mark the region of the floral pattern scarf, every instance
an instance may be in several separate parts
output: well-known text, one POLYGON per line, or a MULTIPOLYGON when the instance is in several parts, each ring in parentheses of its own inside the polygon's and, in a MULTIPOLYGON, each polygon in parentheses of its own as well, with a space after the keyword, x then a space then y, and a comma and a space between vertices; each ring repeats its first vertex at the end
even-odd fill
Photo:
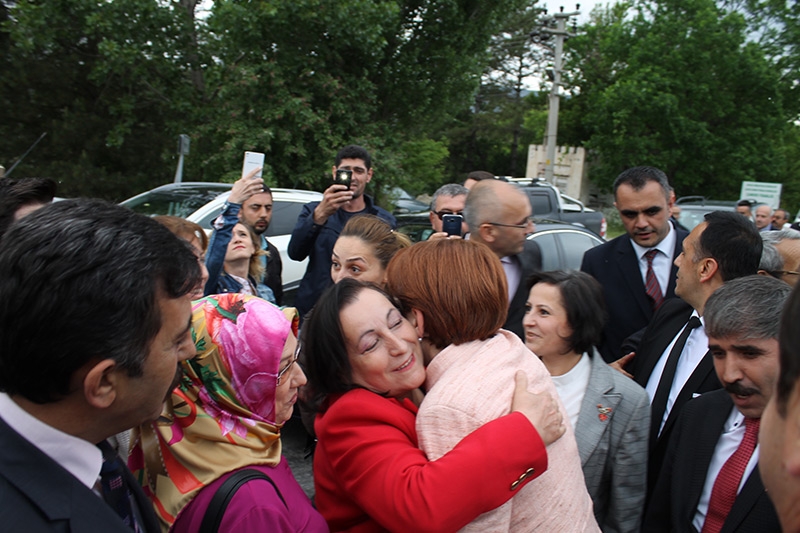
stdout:
POLYGON ((297 335, 299 317, 295 308, 281 309, 259 298, 238 293, 227 293, 206 297, 193 303, 192 333, 198 355, 181 363, 182 375, 180 383, 173 391, 158 420, 134 429, 129 466, 155 505, 156 512, 165 530, 171 526, 181 509, 205 486, 227 473, 249 465, 278 465, 281 456, 280 425, 274 422, 276 380, 283 350, 290 332, 297 335))

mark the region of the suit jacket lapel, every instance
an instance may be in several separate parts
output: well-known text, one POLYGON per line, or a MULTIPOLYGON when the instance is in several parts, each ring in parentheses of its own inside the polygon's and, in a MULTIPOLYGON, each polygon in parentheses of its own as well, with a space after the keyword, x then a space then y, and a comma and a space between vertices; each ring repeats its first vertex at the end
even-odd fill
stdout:
POLYGON ((674 259, 678 257, 683 250, 682 246, 683 240, 685 237, 684 233, 674 228, 676 232, 676 240, 672 260, 671 271, 666 294, 666 298, 674 297, 677 275, 677 267, 674 263, 674 259))
MULTIPOLYGON (((656 337, 652 341, 648 347, 644 348, 640 346, 639 351, 645 355, 639 362, 640 366, 635 367, 635 372, 634 377, 635 381, 645 388, 654 369, 666 349, 675 337, 677 337, 685 326, 691 314, 691 308, 687 308, 687 312, 679 312, 658 325, 656 337)), ((671 306, 667 308, 662 307, 664 313, 672 309, 673 301, 664 304, 671 306)))
POLYGON ((608 428, 608 422, 601 419, 600 407, 615 410, 622 398, 620 394, 613 392, 613 378, 607 373, 614 371, 604 365, 602 357, 595 349, 591 362, 591 372, 589 382, 582 402, 578 421, 575 430, 575 434, 580 453, 581 465, 585 465, 588 459, 592 454, 608 428))
POLYGON ((692 399, 695 392, 700 386, 711 374, 715 372, 710 351, 707 351, 679 393, 672 407, 662 430, 663 435, 669 434, 669 430, 676 420, 680 413, 681 408, 687 402, 692 399))
POLYGON ((687 468, 687 473, 690 477, 690 494, 677 497, 681 498, 687 498, 688 504, 681 507, 689 513, 686 517, 687 523, 692 523, 705 483, 709 466, 719 439, 724 428, 724 424, 730 414, 733 405, 726 393, 726 395, 710 405, 702 424, 691 429, 695 434, 692 440, 695 444, 693 456, 691 460, 691 469, 687 468))
POLYGON ((653 316, 652 303, 646 295, 646 291, 639 266, 639 260, 631 243, 629 238, 621 241, 617 251, 617 265, 626 284, 635 301, 639 307, 641 312, 650 320, 653 316))

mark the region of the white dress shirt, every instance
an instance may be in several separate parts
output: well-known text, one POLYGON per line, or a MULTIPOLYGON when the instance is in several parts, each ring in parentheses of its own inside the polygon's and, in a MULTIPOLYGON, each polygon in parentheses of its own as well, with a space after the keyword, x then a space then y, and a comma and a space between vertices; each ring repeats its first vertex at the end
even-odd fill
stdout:
MULTIPOLYGON (((665 411, 659 427, 659 435, 680 392, 708 350, 708 338, 704 329, 704 319, 694 310, 691 316, 698 316, 702 325, 693 330, 689 336, 679 358, 674 378, 667 401, 665 411)), ((655 366, 645 388, 652 404, 671 350, 685 328, 686 324, 673 339, 662 354, 655 366)))
POLYGON ((92 443, 77 437, 72 436, 48 425, 31 415, 20 407, 6 393, 0 393, 0 417, 15 431, 37 448, 52 459, 90 489, 94 487, 98 479, 103 461, 100 449, 92 443))
POLYGON ((522 276, 522 267, 518 259, 514 256, 506 256, 501 259, 501 263, 506 275, 508 292, 509 307, 512 300, 518 289, 522 276))
MULTIPOLYGON (((693 525, 697 531, 701 531, 705 520, 714 483, 726 461, 735 453, 744 437, 745 431, 744 416, 734 407, 724 425, 723 430, 718 441, 708 469, 703 489, 693 521, 693 525)), ((737 490, 738 494, 757 465, 759 456, 759 446, 757 445, 747 465, 737 490)))
POLYGON ((645 248, 630 240, 639 262, 639 266, 642 279, 646 286, 646 276, 648 263, 645 254, 650 250, 655 249, 659 251, 653 258, 653 270, 655 274, 663 295, 666 295, 667 288, 669 284, 674 258, 673 256, 677 237, 676 233, 670 221, 668 224, 669 229, 668 233, 662 241, 652 248, 645 248))

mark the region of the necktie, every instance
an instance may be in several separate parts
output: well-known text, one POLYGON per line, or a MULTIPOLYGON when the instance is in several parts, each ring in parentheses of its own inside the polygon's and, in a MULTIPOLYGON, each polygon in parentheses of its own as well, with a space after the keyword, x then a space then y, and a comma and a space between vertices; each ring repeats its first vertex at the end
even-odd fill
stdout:
POLYGON ((103 499, 121 518, 126 525, 133 531, 140 532, 140 528, 134 517, 131 505, 131 495, 125 480, 123 473, 124 466, 120 458, 106 440, 97 445, 103 454, 103 462, 100 474, 103 499))
POLYGON ((737 449, 724 464, 715 481, 712 490, 707 515, 701 533, 716 533, 720 531, 732 507, 737 495, 738 488, 747 465, 756 447, 759 428, 761 419, 745 418, 745 435, 737 449))
POLYGON ((652 249, 647 252, 644 255, 647 261, 646 282, 646 292, 652 301, 654 310, 657 310, 664 300, 663 294, 653 268, 653 260, 658 251, 657 249, 652 249))
POLYGON ((660 380, 651 406, 652 410, 651 429, 651 443, 655 443, 657 439, 666 408, 667 401, 674 379, 679 359, 688 338, 693 330, 702 324, 697 316, 692 316, 670 352, 660 380))

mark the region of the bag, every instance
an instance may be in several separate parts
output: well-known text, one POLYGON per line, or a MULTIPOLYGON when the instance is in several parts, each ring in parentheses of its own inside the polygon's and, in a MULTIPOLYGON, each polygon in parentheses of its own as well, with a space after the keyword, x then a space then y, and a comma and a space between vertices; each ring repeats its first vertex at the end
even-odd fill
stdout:
POLYGON ((288 507, 280 491, 272 479, 266 474, 260 471, 251 469, 242 469, 230 476, 220 487, 214 495, 203 517, 199 531, 199 533, 217 533, 226 509, 236 492, 241 486, 249 481, 257 479, 263 479, 269 482, 274 488, 278 496, 286 507, 288 507))

